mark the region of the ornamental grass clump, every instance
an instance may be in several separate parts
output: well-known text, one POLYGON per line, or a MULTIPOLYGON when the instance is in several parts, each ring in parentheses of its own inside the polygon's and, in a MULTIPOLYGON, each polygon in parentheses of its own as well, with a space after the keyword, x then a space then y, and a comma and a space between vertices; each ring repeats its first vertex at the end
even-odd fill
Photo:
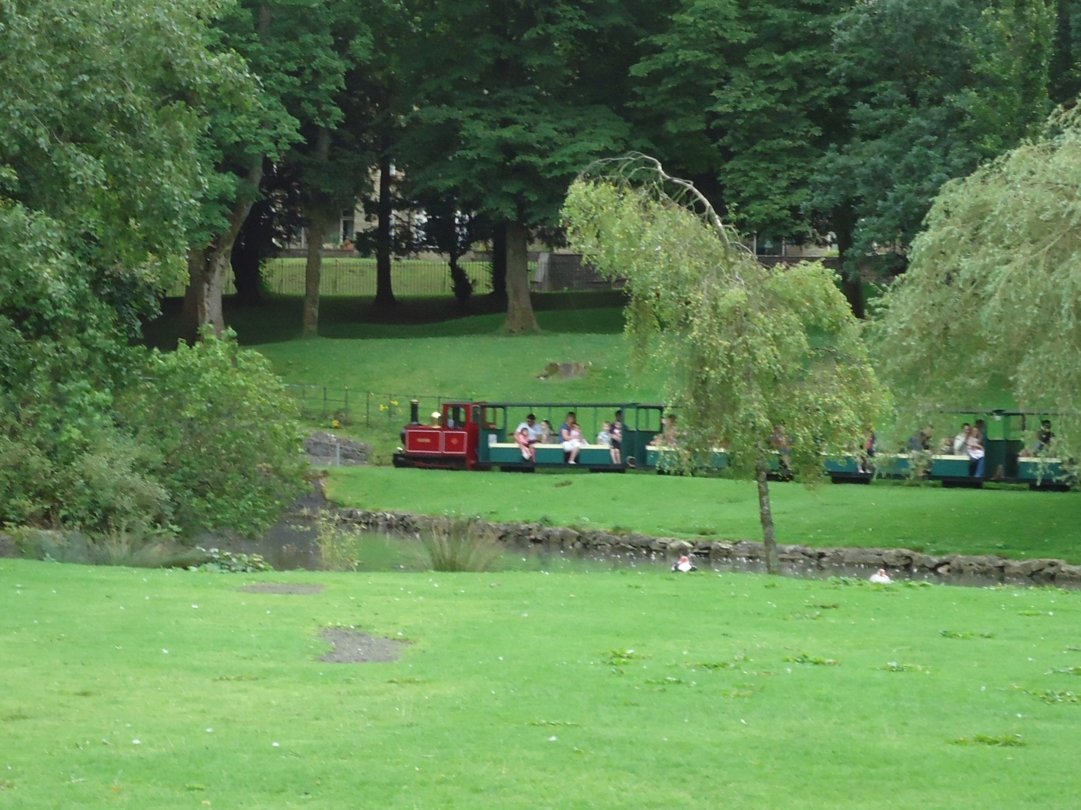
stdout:
POLYGON ((12 532, 19 555, 23 558, 86 565, 108 565, 147 568, 159 568, 191 565, 202 555, 167 536, 122 528, 98 535, 89 535, 83 532, 21 528, 12 532))
POLYGON ((421 533, 420 539, 434 570, 446 572, 478 572, 495 570, 503 554, 503 549, 477 518, 466 518, 456 516, 437 521, 421 533))
POLYGON ((356 570, 359 566, 359 533, 344 524, 337 516, 325 512, 318 514, 316 540, 322 565, 325 569, 335 571, 345 571, 356 570))

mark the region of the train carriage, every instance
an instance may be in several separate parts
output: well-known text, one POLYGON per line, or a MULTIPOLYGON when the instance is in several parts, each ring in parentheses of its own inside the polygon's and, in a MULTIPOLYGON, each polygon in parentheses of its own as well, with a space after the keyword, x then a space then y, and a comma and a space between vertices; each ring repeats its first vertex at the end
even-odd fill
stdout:
MULTIPOLYGON (((653 440, 662 432, 664 405, 649 403, 623 403, 446 401, 425 422, 420 419, 419 402, 411 402, 411 419, 402 432, 402 446, 393 457, 394 466, 473 470, 533 471, 542 468, 564 468, 569 461, 557 434, 550 442, 533 444, 535 459, 525 459, 514 437, 514 428, 533 412, 538 421, 549 420, 556 432, 569 410, 577 413, 586 443, 579 452, 577 468, 597 472, 622 472, 634 468, 664 472, 673 466, 665 461, 673 451, 656 445, 653 440), (604 421, 611 421, 618 410, 623 415, 622 463, 612 463, 609 446, 587 440, 598 434, 604 421)), ((951 421, 986 422, 986 476, 972 476, 968 456, 928 451, 881 453, 870 459, 856 456, 823 459, 824 471, 836 483, 869 483, 875 479, 921 478, 941 482, 943 486, 980 487, 987 481, 1023 484, 1035 489, 1070 490, 1075 482, 1071 464, 1047 454, 1033 455, 1024 442, 1044 414, 1016 411, 982 411, 974 409, 949 414, 951 421)), ((721 473, 728 465, 728 451, 717 447, 700 466, 704 470, 721 473)), ((775 477, 786 478, 777 467, 775 477)))
POLYGON ((661 429, 663 406, 655 404, 628 403, 522 402, 447 401, 425 423, 420 420, 418 402, 411 403, 411 420, 402 431, 402 446, 392 460, 397 467, 427 467, 451 469, 493 469, 524 471, 565 465, 567 459, 557 435, 550 442, 535 444, 536 461, 525 460, 513 435, 516 426, 531 412, 540 420, 550 420, 556 432, 569 411, 577 412, 585 443, 579 452, 578 466, 595 472, 619 472, 648 464, 647 447, 661 429), (622 464, 613 464, 609 447, 589 440, 600 432, 603 422, 612 420, 618 410, 623 415, 622 464))

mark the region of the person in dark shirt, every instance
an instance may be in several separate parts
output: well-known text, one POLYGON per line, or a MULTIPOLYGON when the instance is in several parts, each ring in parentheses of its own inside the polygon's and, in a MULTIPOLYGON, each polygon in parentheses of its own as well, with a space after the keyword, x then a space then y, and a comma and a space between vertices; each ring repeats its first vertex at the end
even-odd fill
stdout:
POLYGON ((1054 436, 1051 427, 1051 422, 1047 418, 1041 421, 1040 429, 1037 432, 1037 438, 1034 450, 1035 454, 1039 455, 1047 452, 1054 436))

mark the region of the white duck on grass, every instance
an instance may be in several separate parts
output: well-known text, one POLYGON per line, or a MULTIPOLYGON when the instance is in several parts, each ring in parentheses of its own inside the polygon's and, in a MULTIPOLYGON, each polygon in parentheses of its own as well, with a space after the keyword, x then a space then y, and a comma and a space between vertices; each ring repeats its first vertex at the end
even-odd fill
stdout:
POLYGON ((693 563, 688 555, 682 555, 672 567, 672 571, 685 573, 697 570, 696 566, 693 563))

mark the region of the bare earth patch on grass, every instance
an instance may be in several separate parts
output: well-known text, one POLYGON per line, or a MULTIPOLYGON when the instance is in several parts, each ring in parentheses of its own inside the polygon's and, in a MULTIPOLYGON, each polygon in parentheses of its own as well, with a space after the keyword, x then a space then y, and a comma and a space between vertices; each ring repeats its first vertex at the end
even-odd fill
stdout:
POLYGON ((357 630, 331 627, 323 630, 320 636, 332 645, 332 650, 322 657, 321 661, 336 663, 355 663, 388 662, 398 660, 404 648, 410 642, 372 636, 357 630))

